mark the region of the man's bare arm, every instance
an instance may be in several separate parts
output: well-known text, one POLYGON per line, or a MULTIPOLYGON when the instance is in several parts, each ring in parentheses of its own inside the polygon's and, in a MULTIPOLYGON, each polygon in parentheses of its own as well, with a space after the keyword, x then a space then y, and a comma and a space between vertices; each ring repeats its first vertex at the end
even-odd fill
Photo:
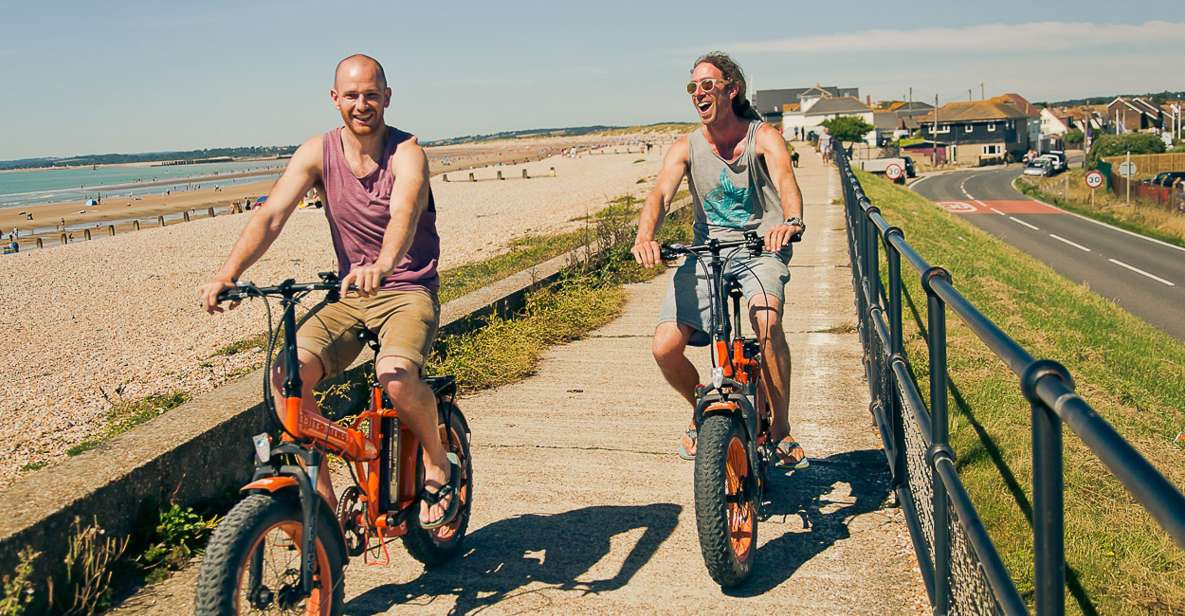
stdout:
POLYGON ((318 136, 307 141, 297 149, 282 175, 272 187, 265 205, 254 210, 250 220, 241 233, 227 260, 210 281, 199 289, 203 307, 209 313, 222 311, 215 301, 219 292, 232 286, 234 281, 263 255, 277 237, 302 196, 321 178, 322 152, 322 137, 318 136))
POLYGON ((638 231, 632 252, 637 262, 646 267, 652 267, 661 262, 659 247, 655 239, 656 235, 680 185, 686 173, 689 156, 688 138, 684 136, 676 140, 664 158, 655 186, 648 196, 640 214, 638 231))
POLYGON ((375 263, 353 268, 342 282, 342 291, 345 292, 350 284, 354 284, 363 295, 369 295, 381 289, 382 280, 394 270, 410 248, 420 216, 428 205, 429 181, 428 161, 423 149, 414 137, 400 144, 396 149, 393 159, 393 169, 395 180, 390 199, 390 220, 385 230, 381 249, 375 263))
MULTIPOLYGON (((756 135, 758 154, 763 155, 768 172, 780 199, 784 219, 796 218, 803 219, 803 206, 801 193, 794 174, 787 145, 781 134, 770 125, 763 125, 756 135)), ((800 226, 783 224, 773 228, 766 234, 766 249, 775 251, 781 249, 795 235, 802 231, 800 226)))

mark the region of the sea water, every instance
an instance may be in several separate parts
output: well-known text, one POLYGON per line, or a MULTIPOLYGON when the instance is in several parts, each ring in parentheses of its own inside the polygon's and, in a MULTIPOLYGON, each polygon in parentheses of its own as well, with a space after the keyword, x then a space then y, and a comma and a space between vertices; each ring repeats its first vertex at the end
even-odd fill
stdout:
POLYGON ((254 182, 280 174, 288 160, 254 160, 245 161, 157 166, 114 166, 82 167, 0 172, 0 207, 9 207, 58 202, 82 201, 100 194, 104 197, 152 194, 162 194, 182 187, 194 188, 191 184, 200 184, 201 188, 224 187, 237 183, 254 182), (264 175, 239 178, 208 178, 252 171, 271 171, 264 175), (197 182, 191 182, 195 178, 205 178, 197 182))

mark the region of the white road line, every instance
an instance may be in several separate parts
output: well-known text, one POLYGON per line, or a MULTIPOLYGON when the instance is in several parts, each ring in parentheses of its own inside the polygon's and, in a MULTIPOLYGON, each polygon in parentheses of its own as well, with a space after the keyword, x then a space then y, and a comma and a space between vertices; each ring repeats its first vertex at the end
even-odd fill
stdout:
POLYGON ((1169 281, 1142 270, 1133 266, 1109 257, 1108 261, 1135 272, 1157 281, 1169 286, 1175 286, 1175 284, 1169 281))
POLYGON ((973 198, 970 194, 965 188, 966 182, 973 176, 969 176, 963 180, 960 184, 960 190, 968 200, 973 200, 973 198))
POLYGON ((984 202, 976 199, 972 199, 972 201, 982 207, 990 210, 995 213, 999 215, 1005 215, 1005 213, 995 207, 989 206, 984 202))
POLYGON ((1012 216, 1007 217, 1017 223, 1027 227, 1033 230, 1039 230, 1039 228, 1029 223, 1012 216))
POLYGON ((1086 252, 1091 252, 1091 249, 1067 239, 1059 236, 1055 234, 1049 233, 1050 237, 1086 252))
POLYGON ((934 176, 927 175, 921 177, 917 179, 909 185, 910 190, 912 190, 919 184, 929 179, 934 176))
MULTIPOLYGON (((1098 225, 1135 237, 1169 248, 1185 252, 1185 247, 1183 247, 1153 238, 1134 232, 1082 215, 1063 209, 1032 197, 1028 198, 1065 214, 1071 215, 1088 222, 1098 225)), ((1019 193, 1022 192, 1015 188, 1015 184, 1019 177, 1012 180, 1012 187, 1019 193)))

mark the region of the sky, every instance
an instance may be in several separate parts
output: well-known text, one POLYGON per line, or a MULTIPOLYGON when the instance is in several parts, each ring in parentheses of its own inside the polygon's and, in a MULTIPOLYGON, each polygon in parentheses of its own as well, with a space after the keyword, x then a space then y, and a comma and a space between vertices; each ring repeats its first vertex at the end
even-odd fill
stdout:
POLYGON ((684 87, 693 58, 713 48, 731 52, 748 74, 751 90, 824 84, 856 88, 875 99, 903 98, 910 87, 918 100, 964 100, 983 83, 987 96, 1015 91, 1033 101, 1185 88, 1185 10, 1179 0, 1142 0, 1138 11, 1117 11, 1115 3, 1098 0, 961 2, 920 0, 905 2, 746 0, 742 2, 547 1, 355 2, 344 8, 329 2, 0 2, 0 159, 235 146, 296 144, 341 122, 328 97, 336 61, 358 51, 383 62, 394 96, 386 120, 426 140, 507 130, 600 124, 627 125, 664 121, 695 121, 684 87))

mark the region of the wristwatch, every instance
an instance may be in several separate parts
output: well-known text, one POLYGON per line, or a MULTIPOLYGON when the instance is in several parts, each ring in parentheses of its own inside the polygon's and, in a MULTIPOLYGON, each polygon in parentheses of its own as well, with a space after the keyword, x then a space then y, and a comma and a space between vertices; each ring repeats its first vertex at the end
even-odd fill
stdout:
POLYGON ((805 233, 807 227, 800 217, 795 216, 785 219, 783 224, 797 226, 801 229, 800 233, 805 233))

